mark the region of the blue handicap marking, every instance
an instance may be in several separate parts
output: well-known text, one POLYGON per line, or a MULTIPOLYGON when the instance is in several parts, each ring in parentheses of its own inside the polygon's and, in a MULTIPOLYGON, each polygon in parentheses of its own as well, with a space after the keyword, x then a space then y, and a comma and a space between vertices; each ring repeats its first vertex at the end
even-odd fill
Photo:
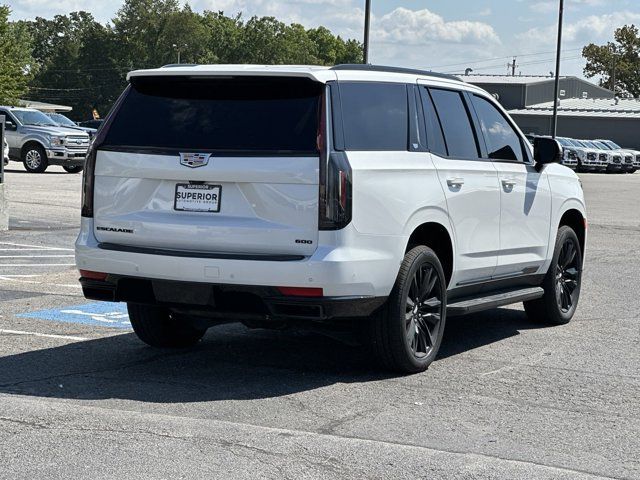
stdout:
POLYGON ((68 323, 75 323, 128 329, 132 329, 129 319, 125 303, 99 302, 87 304, 63 307, 53 309, 41 310, 17 315, 18 317, 39 319, 44 320, 68 323))

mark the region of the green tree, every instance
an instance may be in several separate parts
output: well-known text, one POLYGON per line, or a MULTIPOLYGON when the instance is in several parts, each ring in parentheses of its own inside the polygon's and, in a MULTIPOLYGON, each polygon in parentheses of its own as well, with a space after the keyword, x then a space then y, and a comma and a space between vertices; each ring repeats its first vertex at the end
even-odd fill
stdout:
POLYGON ((166 31, 171 22, 180 11, 178 0, 126 0, 113 20, 115 34, 118 40, 120 60, 134 68, 149 68, 158 67, 167 62, 170 52, 167 48, 167 38, 166 31))
POLYGON ((617 93, 629 93, 636 97, 640 94, 640 38, 638 28, 634 25, 620 27, 615 31, 614 41, 603 45, 590 44, 583 48, 583 55, 587 62, 584 71, 586 77, 601 76, 600 85, 613 90, 617 93))
POLYGON ((14 103, 26 93, 29 79, 33 68, 31 54, 31 40, 25 25, 7 21, 11 11, 8 6, 0 5, 0 104, 14 103))
POLYGON ((58 15, 52 20, 37 18, 31 22, 26 22, 34 40, 33 55, 38 66, 37 73, 30 85, 29 98, 46 102, 70 105, 73 109, 71 116, 79 120, 90 118, 93 108, 105 113, 124 86, 124 76, 128 68, 120 66, 115 58, 115 40, 112 30, 98 22, 88 12, 74 12, 68 15, 58 15))
POLYGON ((222 12, 205 11, 201 15, 177 0, 126 0, 113 20, 113 25, 102 25, 88 12, 74 12, 68 15, 58 15, 51 19, 37 18, 31 21, 17 22, 13 28, 26 31, 33 37, 32 55, 34 60, 28 94, 30 99, 73 106, 71 117, 77 120, 87 119, 95 107, 104 116, 126 85, 126 73, 132 69, 153 68, 177 62, 178 52, 182 63, 322 64, 357 63, 362 62, 362 45, 354 40, 344 40, 323 27, 308 30, 299 24, 285 24, 273 17, 253 17, 245 21, 241 15, 227 16, 222 12))

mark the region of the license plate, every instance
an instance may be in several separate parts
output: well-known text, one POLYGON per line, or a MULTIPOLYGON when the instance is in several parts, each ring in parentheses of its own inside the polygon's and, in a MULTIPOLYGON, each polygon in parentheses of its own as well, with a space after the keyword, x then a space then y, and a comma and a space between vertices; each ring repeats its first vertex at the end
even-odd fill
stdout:
POLYGON ((207 212, 220 212, 220 207, 221 185, 199 184, 176 184, 174 209, 178 211, 207 212))

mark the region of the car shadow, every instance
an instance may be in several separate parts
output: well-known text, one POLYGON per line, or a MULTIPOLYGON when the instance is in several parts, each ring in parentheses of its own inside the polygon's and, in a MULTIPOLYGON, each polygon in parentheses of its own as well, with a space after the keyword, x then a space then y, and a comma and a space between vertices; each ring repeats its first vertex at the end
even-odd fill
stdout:
POLYGON ((74 175, 74 174, 66 172, 67 171, 47 171, 39 173, 32 173, 27 171, 23 169, 18 169, 5 167, 3 172, 12 173, 24 174, 33 175, 74 175))
MULTIPOLYGON (((0 393, 69 399, 95 400, 112 398, 157 403, 207 402, 225 400, 245 400, 277 397, 339 383, 379 381, 394 375, 379 372, 364 347, 352 347, 316 333, 283 331, 249 330, 239 325, 227 325, 211 329, 198 347, 182 350, 159 350, 144 346, 132 332, 0 357, 0 393)), ((518 335, 520 330, 534 328, 521 311, 503 309, 472 316, 449 319, 439 360, 518 335)))

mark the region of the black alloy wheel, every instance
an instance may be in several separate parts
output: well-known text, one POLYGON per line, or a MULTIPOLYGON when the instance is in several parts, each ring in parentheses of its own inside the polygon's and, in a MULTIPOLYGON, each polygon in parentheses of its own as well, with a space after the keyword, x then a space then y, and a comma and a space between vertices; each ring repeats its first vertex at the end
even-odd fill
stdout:
POLYGON ((393 288, 385 305, 372 316, 367 331, 369 344, 376 359, 386 369, 403 373, 415 373, 425 371, 436 357, 442 341, 446 320, 446 280, 441 263, 434 251, 426 246, 415 246, 406 253, 393 288))
POLYGON ((578 249, 574 242, 574 238, 566 238, 561 248, 556 267, 556 298, 559 307, 564 314, 570 312, 577 300, 576 296, 578 284, 579 263, 578 258, 578 249))
POLYGON ((431 264, 421 264, 415 273, 406 296, 405 319, 405 326, 407 345, 418 359, 429 355, 438 342, 438 336, 441 326, 443 314, 442 309, 443 304, 442 299, 441 282, 438 277, 438 273, 431 264))
POLYGON ((544 294, 541 298, 524 302, 525 311, 531 320, 544 323, 559 325, 568 323, 575 314, 581 290, 582 266, 582 250, 580 242, 575 232, 571 227, 564 225, 558 229, 551 265, 542 283, 544 294))

